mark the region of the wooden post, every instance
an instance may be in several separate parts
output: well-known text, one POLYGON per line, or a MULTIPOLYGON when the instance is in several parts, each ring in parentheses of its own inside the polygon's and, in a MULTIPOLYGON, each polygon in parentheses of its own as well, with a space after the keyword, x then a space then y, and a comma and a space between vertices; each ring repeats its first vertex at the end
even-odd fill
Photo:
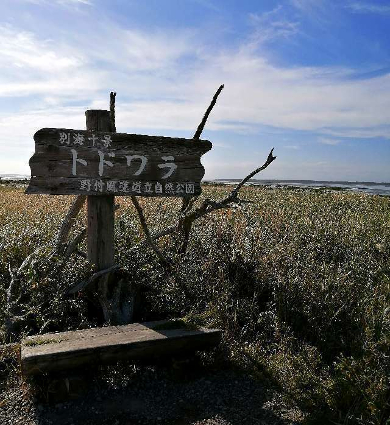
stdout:
MULTIPOLYGON (((87 240, 88 250, 88 259, 90 263, 94 264, 97 271, 108 268, 114 264, 114 196, 108 195, 101 196, 93 195, 88 195, 87 200, 88 232, 87 240)), ((110 112, 105 110, 86 110, 86 126, 87 130, 105 131, 111 131, 111 127, 110 112)))

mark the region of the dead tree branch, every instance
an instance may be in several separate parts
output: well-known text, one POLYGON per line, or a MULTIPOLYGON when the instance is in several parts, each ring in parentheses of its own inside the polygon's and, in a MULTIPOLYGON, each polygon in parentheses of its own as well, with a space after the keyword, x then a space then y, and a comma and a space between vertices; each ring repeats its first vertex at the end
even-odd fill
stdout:
POLYGON ((21 275, 22 271, 31 263, 35 261, 34 260, 38 253, 43 249, 42 247, 38 247, 30 254, 26 257, 21 265, 18 269, 17 271, 17 275, 21 275))
MULTIPOLYGON (((182 198, 181 217, 179 220, 179 224, 174 229, 183 234, 183 242, 180 248, 179 252, 185 252, 187 247, 189 237, 192 225, 192 221, 186 220, 186 215, 191 209, 197 198, 198 197, 192 198, 182 198)), ((150 232, 145 219, 142 208, 139 203, 136 197, 132 196, 131 199, 137 211, 140 221, 143 230, 146 238, 146 241, 150 246, 163 264, 168 266, 172 263, 164 256, 155 243, 156 238, 151 236, 150 232)), ((217 101, 218 97, 225 86, 222 84, 218 89, 214 95, 209 106, 206 111, 201 122, 198 127, 193 137, 194 140, 199 140, 205 126, 208 118, 217 101)), ((110 107, 111 113, 114 114, 113 106, 115 103, 115 94, 111 93, 110 100, 111 98, 110 107)))
POLYGON ((256 169, 244 178, 236 187, 232 192, 230 196, 235 197, 239 194, 238 193, 242 186, 243 186, 253 177, 257 174, 262 171, 270 165, 276 158, 276 156, 273 156, 273 152, 274 148, 272 148, 265 163, 260 167, 256 169))
MULTIPOLYGON (((219 209, 227 207, 231 202, 237 202, 237 198, 239 191, 245 184, 248 181, 255 175, 262 171, 270 165, 276 157, 273 156, 273 148, 272 148, 265 163, 247 175, 227 197, 218 203, 212 202, 206 199, 204 202, 198 209, 189 214, 190 209, 188 200, 183 200, 182 209, 182 220, 179 221, 179 229, 183 235, 183 239, 179 251, 182 254, 186 252, 193 222, 198 218, 206 213, 219 209)), ((224 87, 221 85, 220 89, 224 87)))
MULTIPOLYGON (((161 238, 175 233, 184 228, 184 226, 190 227, 196 220, 208 214, 217 210, 229 207, 231 204, 243 202, 238 197, 240 189, 255 175, 267 168, 276 158, 273 154, 273 150, 272 148, 264 164, 253 171, 240 181, 237 185, 226 197, 219 201, 213 201, 209 199, 205 199, 203 203, 198 208, 191 212, 187 208, 185 215, 183 212, 177 225, 169 227, 155 234, 150 236, 153 241, 155 241, 161 238)), ((149 241, 145 240, 139 244, 135 245, 131 250, 136 250, 149 241)), ((188 244, 188 240, 183 242, 182 249, 186 249, 188 244)))
POLYGON ((65 217, 58 234, 56 245, 56 253, 61 253, 65 244, 71 229, 77 216, 84 204, 86 199, 86 195, 78 195, 74 201, 65 217))
POLYGON ((90 277, 87 279, 80 282, 76 285, 68 290, 65 294, 73 294, 77 292, 81 291, 91 284, 92 283, 103 276, 108 274, 118 269, 119 269, 119 265, 116 265, 116 264, 106 269, 102 270, 101 270, 95 273, 90 277))
POLYGON ((164 265, 168 266, 171 264, 169 260, 164 256, 152 238, 148 227, 146 221, 142 208, 139 203, 136 197, 131 195, 131 199, 135 208, 136 208, 139 218, 140 222, 148 243, 151 247, 160 260, 164 265))
POLYGON ((14 295, 14 290, 16 278, 15 274, 14 274, 10 264, 8 264, 8 269, 10 276, 11 279, 8 287, 6 291, 6 311, 9 315, 10 313, 12 308, 15 303, 17 303, 19 299, 15 301, 12 299, 14 295))
MULTIPOLYGON (((215 105, 218 98, 224 87, 223 83, 218 89, 214 95, 211 101, 209 106, 206 111, 201 122, 198 127, 193 137, 194 140, 199 140, 207 121, 210 114, 215 105)), ((193 197, 191 201, 189 198, 183 198, 182 203, 181 213, 185 213, 187 211, 191 208, 189 205, 192 201, 192 205, 196 201, 197 197, 193 197)), ((183 229, 185 233, 185 238, 188 237, 187 233, 187 229, 183 229)))
POLYGON ((10 276, 10 282, 8 287, 5 292, 5 312, 4 327, 6 339, 10 340, 15 337, 18 332, 18 328, 24 325, 33 312, 29 310, 26 312, 23 305, 20 303, 24 293, 22 286, 22 282, 19 275, 20 267, 15 273, 9 263, 8 265, 8 269, 10 276))
MULTIPOLYGON (((153 241, 158 240, 163 237, 166 236, 168 236, 178 231, 178 225, 174 225, 159 232, 153 235, 151 235, 151 237, 153 241)), ((137 244, 130 249, 134 250, 137 249, 142 246, 148 243, 150 243, 146 239, 141 242, 137 244)))
POLYGON ((273 148, 272 148, 265 163, 260 167, 259 167, 246 176, 227 196, 220 201, 217 202, 207 199, 203 202, 201 206, 194 211, 185 216, 185 220, 193 221, 213 211, 224 208, 230 205, 231 203, 239 201, 238 196, 239 191, 248 180, 258 173, 262 171, 268 167, 276 158, 273 154, 273 148))
POLYGON ((193 137, 194 140, 199 140, 199 139, 204 128, 208 118, 212 110, 216 103, 218 97, 224 87, 223 83, 218 89, 205 113, 203 118, 196 131, 193 137))
POLYGON ((64 254, 65 262, 77 249, 79 244, 85 239, 87 232, 86 228, 85 228, 80 231, 80 232, 67 246, 65 250, 64 254))
POLYGON ((116 132, 115 115, 115 102, 116 92, 110 92, 110 112, 111 130, 112 132, 116 132))

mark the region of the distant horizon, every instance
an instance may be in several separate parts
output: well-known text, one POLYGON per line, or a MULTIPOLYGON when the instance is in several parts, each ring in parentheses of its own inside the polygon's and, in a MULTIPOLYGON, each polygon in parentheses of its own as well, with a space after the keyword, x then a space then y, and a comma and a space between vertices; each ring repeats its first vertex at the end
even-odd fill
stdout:
MULTIPOLYGON (((304 182, 327 183, 356 183, 382 185, 380 184, 390 185, 390 181, 388 182, 384 181, 380 182, 371 181, 355 180, 324 180, 302 179, 269 179, 253 178, 248 181, 260 181, 265 182, 269 181, 290 182, 304 182)), ((217 178, 219 179, 213 179, 209 181, 239 181, 243 179, 235 179, 229 178, 223 179, 217 178)), ((205 178, 204 181, 208 181, 205 178)))
MULTIPOLYGON (((248 182, 303 182, 323 183, 352 183, 368 184, 379 185, 390 185, 390 181, 388 182, 384 181, 380 182, 375 181, 351 180, 324 180, 302 179, 277 179, 255 178, 251 178, 248 182)), ((30 179, 30 174, 20 173, 0 173, 0 180, 4 177, 16 177, 18 176, 24 179, 30 179)), ((240 181, 246 176, 241 177, 243 178, 226 178, 206 179, 202 179, 202 182, 208 182, 229 181, 233 182, 240 181)))

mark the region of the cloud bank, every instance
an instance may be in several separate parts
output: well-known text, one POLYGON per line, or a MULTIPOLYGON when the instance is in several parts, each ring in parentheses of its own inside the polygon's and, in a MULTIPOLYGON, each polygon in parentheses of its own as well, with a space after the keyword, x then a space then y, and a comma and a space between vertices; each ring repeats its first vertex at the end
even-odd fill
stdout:
MULTIPOLYGON (((325 145, 341 145, 339 138, 390 138, 390 73, 364 79, 354 79, 357 70, 345 67, 283 66, 271 62, 262 46, 269 42, 294 36, 301 31, 299 21, 288 17, 280 6, 266 13, 247 15, 253 31, 238 45, 217 48, 205 38, 200 29, 127 29, 108 19, 93 22, 93 26, 85 25, 81 32, 52 39, 10 24, 0 26, 0 95, 5 103, 15 105, 11 113, 0 108, 0 144, 3 150, 12 154, 9 140, 15 146, 32 148, 32 134, 41 127, 84 127, 84 110, 91 108, 108 108, 108 92, 114 90, 118 92, 117 126, 121 131, 134 132, 146 129, 152 133, 181 131, 191 137, 197 126, 211 97, 220 84, 225 83, 225 88, 207 126, 209 131, 226 131, 252 135, 261 126, 290 131, 305 131, 317 134, 316 140, 325 145)), ((294 0, 295 6, 301 10, 313 8, 313 2, 294 0)), ((70 0, 66 3, 84 3, 87 8, 94 4, 86 0, 70 0)), ((350 3, 349 7, 361 10, 368 4, 350 3)), ((284 145, 291 151, 296 150, 295 142, 284 145)))

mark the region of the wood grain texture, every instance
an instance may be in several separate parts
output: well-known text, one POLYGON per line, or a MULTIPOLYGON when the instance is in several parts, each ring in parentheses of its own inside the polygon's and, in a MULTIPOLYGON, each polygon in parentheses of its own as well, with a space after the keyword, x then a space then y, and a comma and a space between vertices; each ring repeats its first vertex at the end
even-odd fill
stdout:
POLYGON ((193 330, 182 328, 162 330, 161 325, 167 321, 139 323, 121 326, 115 326, 41 335, 26 338, 22 341, 21 356, 21 363, 22 371, 25 376, 74 368, 86 365, 114 362, 120 360, 137 360, 154 359, 175 354, 211 348, 220 342, 221 336, 221 331, 216 329, 203 329, 193 330))
POLYGON ((91 195, 87 197, 87 215, 88 222, 87 243, 88 259, 91 264, 94 264, 97 270, 102 270, 112 266, 114 263, 114 196, 95 196, 91 195))
MULTIPOLYGON (((114 222, 115 218, 114 211, 114 195, 98 196, 91 194, 87 198, 87 251, 89 263, 94 264, 96 270, 101 270, 110 267, 114 264, 114 222)), ((109 111, 101 110, 88 110, 86 113, 86 124, 87 130, 111 130, 111 123, 109 111)), ((101 296, 106 296, 107 286, 107 280, 103 277, 98 284, 98 291, 101 296)))
POLYGON ((86 126, 87 130, 106 131, 115 131, 113 128, 111 119, 110 112, 106 110, 88 110, 85 112, 86 118, 86 126))
POLYGON ((36 152, 30 160, 31 174, 32 178, 26 193, 73 194, 106 194, 110 191, 103 184, 103 189, 94 191, 87 185, 82 185, 80 180, 93 179, 93 186, 97 180, 109 181, 113 180, 126 181, 132 186, 133 182, 152 183, 177 183, 181 184, 190 183, 195 184, 198 192, 174 191, 170 190, 161 192, 157 191, 143 193, 135 191, 117 190, 114 195, 167 196, 193 196, 200 193, 200 182, 204 175, 204 168, 200 161, 201 156, 211 148, 210 141, 116 133, 87 130, 59 129, 41 129, 34 135, 36 152))

